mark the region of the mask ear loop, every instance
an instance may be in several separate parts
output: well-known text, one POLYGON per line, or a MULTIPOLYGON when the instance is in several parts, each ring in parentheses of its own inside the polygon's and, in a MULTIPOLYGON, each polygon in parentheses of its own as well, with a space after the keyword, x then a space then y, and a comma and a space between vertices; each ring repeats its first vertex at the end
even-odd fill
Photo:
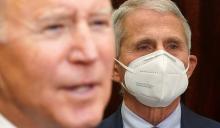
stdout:
MULTIPOLYGON (((114 59, 115 61, 128 71, 133 73, 134 71, 134 70, 128 67, 121 62, 115 58, 114 59)), ((125 84, 122 82, 120 82, 120 83, 124 89, 128 92, 132 94, 134 94, 134 92, 133 92, 127 88, 125 84)))
POLYGON ((128 70, 128 71, 133 73, 134 71, 134 70, 128 67, 118 60, 114 58, 113 59, 125 69, 128 70))
POLYGON ((190 57, 188 55, 188 59, 187 68, 186 67, 185 72, 186 74, 188 70, 190 65, 190 57))
POLYGON ((125 90, 131 94, 135 96, 135 93, 126 87, 126 85, 122 82, 120 82, 120 83, 125 90))
POLYGON ((186 70, 185 68, 185 72, 186 74, 189 68, 190 62, 190 54, 191 52, 189 48, 188 55, 189 53, 188 58, 188 62, 186 70))

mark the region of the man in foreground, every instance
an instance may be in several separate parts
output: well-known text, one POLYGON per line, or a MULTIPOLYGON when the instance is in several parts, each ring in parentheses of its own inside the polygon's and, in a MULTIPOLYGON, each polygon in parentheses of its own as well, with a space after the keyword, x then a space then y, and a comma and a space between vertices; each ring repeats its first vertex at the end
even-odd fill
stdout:
POLYGON ((0 0, 0 80, 0 128, 7 128, 93 128, 101 121, 103 112, 109 98, 111 89, 111 80, 113 64, 114 50, 114 40, 113 31, 111 23, 111 5, 109 0, 91 0, 87 1, 77 0, 0 0))
POLYGON ((117 55, 114 73, 114 80, 120 82, 123 87, 123 102, 121 108, 111 116, 104 120, 100 127, 101 128, 150 128, 154 127, 163 128, 219 128, 220 124, 200 116, 192 112, 180 103, 180 96, 186 91, 188 84, 188 79, 192 74, 196 66, 197 62, 196 56, 190 54, 191 42, 191 30, 186 20, 177 7, 171 0, 128 0, 123 4, 114 12, 113 17, 114 26, 116 38, 116 49, 117 55))

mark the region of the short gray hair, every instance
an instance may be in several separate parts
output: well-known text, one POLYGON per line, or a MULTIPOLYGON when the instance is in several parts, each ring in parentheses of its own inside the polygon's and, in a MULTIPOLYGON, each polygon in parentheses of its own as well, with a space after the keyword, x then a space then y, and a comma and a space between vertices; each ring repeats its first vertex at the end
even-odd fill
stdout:
POLYGON ((113 23, 115 34, 116 52, 116 56, 118 57, 120 52, 121 42, 125 32, 122 24, 127 14, 131 11, 141 7, 147 9, 148 9, 159 12, 168 12, 173 14, 182 21, 182 22, 187 40, 189 52, 191 48, 191 30, 189 25, 187 21, 175 3, 170 0, 128 0, 122 4, 118 9, 114 11, 113 16, 113 23))

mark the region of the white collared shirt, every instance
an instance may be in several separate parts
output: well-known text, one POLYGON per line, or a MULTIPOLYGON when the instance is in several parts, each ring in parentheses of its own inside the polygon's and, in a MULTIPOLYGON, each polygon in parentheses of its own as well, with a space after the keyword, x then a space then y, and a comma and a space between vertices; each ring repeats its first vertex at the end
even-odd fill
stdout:
MULTIPOLYGON (((125 104, 124 101, 121 108, 121 109, 123 124, 123 128, 152 128, 153 126, 153 125, 143 119, 130 110, 125 104)), ((157 127, 162 128, 180 128, 181 120, 181 111, 180 102, 179 104, 175 110, 175 111, 170 114, 167 118, 157 125, 157 127)))
POLYGON ((13 124, 0 113, 0 128, 16 128, 13 124))

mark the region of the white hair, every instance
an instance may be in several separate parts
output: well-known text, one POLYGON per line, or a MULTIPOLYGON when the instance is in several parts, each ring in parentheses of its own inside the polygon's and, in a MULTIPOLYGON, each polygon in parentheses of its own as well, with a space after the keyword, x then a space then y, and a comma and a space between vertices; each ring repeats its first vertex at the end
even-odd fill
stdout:
POLYGON ((188 48, 190 52, 191 46, 191 30, 189 25, 187 21, 175 3, 170 0, 128 0, 122 4, 118 9, 114 11, 113 16, 113 23, 115 34, 116 52, 116 56, 118 57, 120 52, 121 42, 124 35, 125 31, 122 24, 127 14, 133 10, 134 10, 141 7, 142 8, 148 9, 159 12, 168 12, 173 14, 182 21, 182 22, 187 40, 188 48))

